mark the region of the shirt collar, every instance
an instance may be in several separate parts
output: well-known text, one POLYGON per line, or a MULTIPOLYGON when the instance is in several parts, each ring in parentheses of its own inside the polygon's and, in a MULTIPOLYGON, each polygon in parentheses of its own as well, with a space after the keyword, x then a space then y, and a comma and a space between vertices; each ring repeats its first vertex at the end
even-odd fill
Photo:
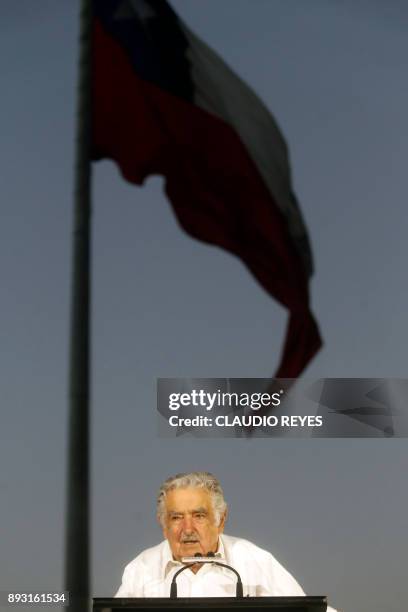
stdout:
MULTIPOLYGON (((180 561, 174 560, 172 554, 170 546, 168 540, 165 540, 163 553, 162 560, 162 566, 165 579, 170 571, 175 567, 180 567, 183 565, 180 561)), ((217 556, 220 555, 221 559, 226 562, 225 550, 223 540, 221 536, 219 536, 218 543, 217 556)))

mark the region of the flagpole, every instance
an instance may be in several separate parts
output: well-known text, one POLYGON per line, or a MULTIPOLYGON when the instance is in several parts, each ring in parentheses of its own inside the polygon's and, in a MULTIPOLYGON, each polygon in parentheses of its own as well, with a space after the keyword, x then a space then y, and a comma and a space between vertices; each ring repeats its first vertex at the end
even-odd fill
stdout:
POLYGON ((91 142, 91 46, 92 0, 81 0, 77 104, 76 140, 74 182, 74 205, 72 247, 70 347, 69 384, 68 452, 67 465, 65 555, 65 590, 69 591, 71 612, 88 612, 90 599, 90 381, 90 278, 91 222, 91 169, 90 158, 91 142))

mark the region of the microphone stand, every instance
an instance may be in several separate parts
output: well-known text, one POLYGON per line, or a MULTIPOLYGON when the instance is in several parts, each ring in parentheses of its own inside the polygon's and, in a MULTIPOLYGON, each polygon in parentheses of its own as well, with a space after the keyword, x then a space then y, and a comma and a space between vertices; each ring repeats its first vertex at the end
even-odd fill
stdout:
POLYGON ((171 584, 170 591, 170 598, 173 599, 177 598, 177 585, 176 580, 180 573, 181 573, 187 569, 190 568, 198 563, 204 564, 205 563, 213 564, 221 567, 225 567, 231 571, 235 574, 237 578, 236 589, 236 598, 243 598, 243 586, 242 581, 240 575, 237 570, 225 563, 211 559, 203 559, 197 556, 197 561, 192 562, 185 565, 177 571, 173 577, 171 584))

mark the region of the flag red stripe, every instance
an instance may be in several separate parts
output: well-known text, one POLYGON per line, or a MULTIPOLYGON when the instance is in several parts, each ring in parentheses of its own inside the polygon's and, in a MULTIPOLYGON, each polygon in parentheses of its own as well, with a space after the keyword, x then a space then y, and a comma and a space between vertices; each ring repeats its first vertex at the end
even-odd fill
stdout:
POLYGON ((317 327, 309 308, 308 285, 300 259, 292 244, 283 215, 273 201, 254 164, 236 132, 224 122, 201 109, 160 89, 155 85, 142 80, 137 76, 120 45, 96 22, 94 33, 93 97, 94 101, 93 124, 93 153, 95 158, 110 158, 117 162, 124 177, 130 182, 141 184, 148 175, 160 174, 166 177, 166 191, 181 225, 192 236, 233 252, 244 261, 263 287, 291 311, 282 361, 278 369, 279 377, 297 377, 318 349, 321 343, 317 327))

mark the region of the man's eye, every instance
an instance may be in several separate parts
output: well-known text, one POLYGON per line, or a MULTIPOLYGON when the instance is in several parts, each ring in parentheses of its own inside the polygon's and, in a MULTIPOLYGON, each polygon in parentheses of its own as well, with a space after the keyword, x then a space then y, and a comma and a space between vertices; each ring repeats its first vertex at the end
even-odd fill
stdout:
POLYGON ((171 521, 174 522, 180 521, 182 517, 180 516, 174 515, 176 516, 171 516, 171 521))
POLYGON ((196 513, 195 516, 195 518, 199 519, 203 519, 207 516, 206 515, 205 513, 196 513))

